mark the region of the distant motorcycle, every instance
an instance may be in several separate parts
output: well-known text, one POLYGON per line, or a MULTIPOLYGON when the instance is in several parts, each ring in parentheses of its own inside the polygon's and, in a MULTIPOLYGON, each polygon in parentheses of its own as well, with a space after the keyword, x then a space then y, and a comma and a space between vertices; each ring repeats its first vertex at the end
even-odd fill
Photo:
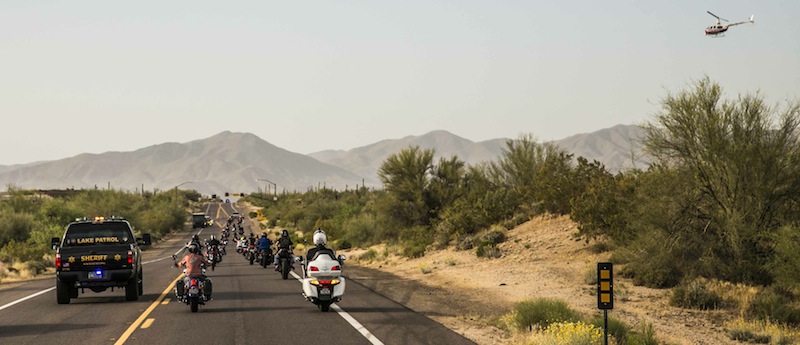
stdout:
POLYGON ((211 268, 213 272, 215 269, 216 264, 221 262, 222 258, 221 252, 217 246, 212 246, 208 249, 207 254, 207 260, 212 263, 211 264, 211 268))
POLYGON ((289 273, 291 269, 292 263, 292 253, 285 249, 280 249, 277 254, 279 259, 278 267, 283 279, 288 279, 289 273))
POLYGON ((273 254, 269 250, 259 249, 258 254, 256 259, 263 268, 267 267, 269 263, 273 262, 274 258, 273 254))

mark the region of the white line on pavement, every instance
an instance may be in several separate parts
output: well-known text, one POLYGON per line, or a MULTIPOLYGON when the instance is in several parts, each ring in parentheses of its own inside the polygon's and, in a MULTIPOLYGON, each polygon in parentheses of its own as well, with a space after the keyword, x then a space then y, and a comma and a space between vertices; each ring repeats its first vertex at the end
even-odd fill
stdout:
MULTIPOLYGON (((335 303, 330 306, 338 313, 338 314, 361 334, 373 345, 384 345, 382 342, 354 318, 348 313, 342 309, 335 303)), ((293 277, 302 282, 302 278, 294 272, 289 272, 293 277)))

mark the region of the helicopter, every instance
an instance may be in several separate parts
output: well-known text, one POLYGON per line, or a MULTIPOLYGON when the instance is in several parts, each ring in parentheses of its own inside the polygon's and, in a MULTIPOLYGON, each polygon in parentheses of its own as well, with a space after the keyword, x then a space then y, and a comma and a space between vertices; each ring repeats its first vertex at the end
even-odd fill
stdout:
POLYGON ((744 21, 723 25, 722 26, 720 20, 727 22, 729 21, 716 15, 709 11, 706 12, 717 19, 715 25, 709 26, 704 31, 705 35, 710 36, 717 36, 727 31, 729 27, 742 24, 750 23, 754 23, 754 16, 752 15, 750 16, 748 21, 744 21))

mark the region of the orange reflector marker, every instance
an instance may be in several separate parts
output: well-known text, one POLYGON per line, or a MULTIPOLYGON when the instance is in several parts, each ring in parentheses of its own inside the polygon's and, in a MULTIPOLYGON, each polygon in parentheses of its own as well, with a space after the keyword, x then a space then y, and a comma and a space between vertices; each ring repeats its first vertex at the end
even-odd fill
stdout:
POLYGON ((597 273, 598 281, 597 283, 598 309, 607 310, 613 309, 613 267, 612 263, 598 263, 598 269, 597 273))

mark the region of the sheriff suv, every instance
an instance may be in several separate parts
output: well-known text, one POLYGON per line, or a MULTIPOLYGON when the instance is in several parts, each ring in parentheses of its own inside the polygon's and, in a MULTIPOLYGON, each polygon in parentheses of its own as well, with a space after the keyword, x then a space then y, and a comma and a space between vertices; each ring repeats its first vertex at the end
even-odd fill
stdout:
POLYGON ((141 250, 140 245, 151 245, 150 235, 146 234, 141 238, 136 238, 130 223, 123 218, 117 217, 105 218, 100 216, 90 219, 83 217, 69 224, 62 238, 52 238, 52 247, 57 250, 55 259, 57 300, 58 304, 68 304, 71 298, 77 298, 79 292, 84 293, 86 288, 96 293, 111 289, 125 287, 126 301, 136 301, 143 293, 141 250))

